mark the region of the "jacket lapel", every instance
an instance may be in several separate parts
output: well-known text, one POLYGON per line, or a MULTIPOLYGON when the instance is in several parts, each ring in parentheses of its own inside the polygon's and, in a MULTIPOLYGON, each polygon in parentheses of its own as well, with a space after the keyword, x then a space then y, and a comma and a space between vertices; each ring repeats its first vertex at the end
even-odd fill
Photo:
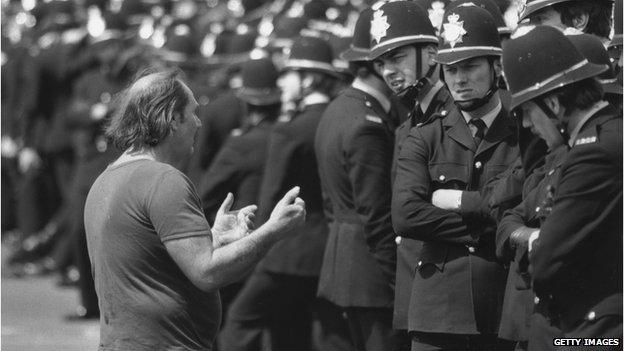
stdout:
POLYGON ((474 152, 476 150, 476 146, 469 129, 463 117, 458 109, 454 108, 447 117, 442 120, 443 125, 447 130, 447 134, 449 137, 462 145, 466 148, 471 150, 474 152))
POLYGON ((511 135, 515 132, 516 126, 514 120, 510 117, 505 109, 501 109, 499 113, 488 130, 477 150, 476 155, 478 155, 497 145, 510 135, 511 135))

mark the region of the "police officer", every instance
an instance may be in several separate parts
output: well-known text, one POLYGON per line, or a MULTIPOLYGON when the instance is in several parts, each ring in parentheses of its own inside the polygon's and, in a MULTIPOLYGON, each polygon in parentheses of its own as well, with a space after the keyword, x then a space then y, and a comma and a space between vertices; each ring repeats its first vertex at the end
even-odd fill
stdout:
POLYGON ((210 167, 202 177, 199 187, 199 193, 207 218, 213 218, 223 198, 231 191, 235 197, 234 209, 257 203, 260 184, 264 170, 268 137, 273 124, 280 112, 280 91, 276 84, 277 72, 272 63, 266 59, 259 60, 250 60, 242 65, 243 86, 235 92, 238 97, 246 103, 247 115, 247 123, 245 128, 234 129, 230 136, 216 156, 210 167))
MULTIPOLYGON (((438 42, 435 32, 424 11, 413 3, 402 2, 382 6, 371 17, 386 15, 389 26, 386 34, 379 42, 373 41, 373 49, 378 48, 370 55, 374 60, 376 72, 383 77, 386 83, 401 99, 410 110, 408 117, 396 130, 392 174, 396 174, 396 160, 405 139, 409 134, 410 129, 424 122, 430 117, 440 112, 444 114, 453 107, 453 101, 447 89, 439 78, 439 67, 434 60, 438 42), (393 88, 393 81, 404 79, 403 85, 393 88)), ((408 312, 413 272, 416 268, 421 242, 412 239, 397 237, 397 260, 393 328, 408 332, 408 312)), ((405 333, 404 348, 409 349, 410 341, 405 333)))
POLYGON ((592 1, 584 0, 521 0, 519 6, 519 22, 527 21, 534 25, 548 25, 562 29, 569 27, 575 28, 589 34, 599 35, 605 44, 608 44, 613 23, 612 19, 613 13, 613 0, 596 0, 592 1))
POLYGON ((501 73, 499 58, 502 52, 498 32, 492 16, 482 8, 467 4, 447 10, 442 28, 442 43, 436 60, 442 64, 445 82, 455 101, 457 107, 441 118, 431 118, 428 123, 412 129, 404 143, 399 157, 392 204, 392 219, 397 235, 423 240, 412 288, 409 315, 409 329, 412 333, 412 350, 496 350, 502 347, 496 337, 502 302, 506 271, 495 259, 494 241, 495 227, 483 207, 484 200, 480 194, 487 182, 506 169, 518 156, 515 123, 503 108, 497 90, 497 81, 501 73))
POLYGON ((542 196, 552 197, 545 209, 536 208, 537 212, 544 210, 550 213, 538 230, 532 230, 528 242, 533 288, 551 323, 559 327, 565 337, 622 338, 622 237, 621 233, 622 221, 622 117, 602 97, 602 89, 595 77, 606 70, 608 66, 592 64, 575 49, 573 44, 558 31, 548 27, 538 26, 525 28, 505 46, 503 61, 512 96, 512 106, 521 106, 524 114, 543 114, 556 119, 570 149, 561 167, 561 175, 553 190, 542 196), (527 67, 541 67, 527 75, 527 67))
POLYGON ((369 58, 370 40, 366 34, 366 23, 373 15, 365 10, 358 21, 352 44, 341 56, 350 62, 350 68, 355 76, 354 82, 329 104, 323 115, 315 137, 315 149, 323 191, 325 211, 330 219, 330 230, 321 270, 318 291, 318 295, 345 309, 355 350, 396 350, 398 340, 392 328, 392 308, 396 253, 390 218, 390 173, 395 129, 399 122, 392 111, 391 92, 381 77, 376 74, 369 58))
POLYGON ((298 108, 292 118, 280 118, 270 135, 265 169, 259 199, 258 223, 264 222, 269 216, 274 204, 279 200, 279 194, 285 187, 300 186, 301 192, 306 199, 306 223, 297 236, 274 246, 256 269, 232 304, 221 337, 221 350, 261 350, 263 330, 268 329, 273 350, 309 350, 314 343, 324 350, 349 349, 348 328, 337 308, 325 301, 317 301, 316 294, 319 274, 328 231, 327 220, 323 212, 321 188, 314 151, 314 138, 319 120, 328 103, 338 73, 332 65, 333 54, 327 42, 317 37, 301 36, 296 38, 281 78, 291 85, 280 85, 286 96, 294 97, 298 103, 298 108), (312 318, 320 320, 321 332, 319 340, 312 342, 312 318))

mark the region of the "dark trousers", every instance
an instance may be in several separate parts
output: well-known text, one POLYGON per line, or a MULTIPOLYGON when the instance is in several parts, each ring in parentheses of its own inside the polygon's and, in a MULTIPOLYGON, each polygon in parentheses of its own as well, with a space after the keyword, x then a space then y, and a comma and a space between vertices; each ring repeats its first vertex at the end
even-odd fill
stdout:
POLYGON ((352 307, 345 308, 352 341, 356 351, 365 351, 388 350, 388 351, 399 350, 399 332, 392 329, 392 321, 393 313, 392 309, 386 308, 352 307))
POLYGON ((251 275, 229 308, 224 326, 219 336, 219 351, 257 350, 263 350, 263 336, 266 329, 270 338, 271 350, 275 351, 298 350, 304 351, 312 349, 312 320, 318 319, 320 326, 320 336, 316 342, 318 350, 350 350, 346 324, 337 308, 331 304, 316 298, 316 288, 319 278, 273 273, 260 269, 251 275))
POLYGON ((494 334, 462 335, 464 334, 432 333, 414 332, 412 335, 412 351, 498 351, 513 350, 514 343, 512 342, 500 339, 494 334))

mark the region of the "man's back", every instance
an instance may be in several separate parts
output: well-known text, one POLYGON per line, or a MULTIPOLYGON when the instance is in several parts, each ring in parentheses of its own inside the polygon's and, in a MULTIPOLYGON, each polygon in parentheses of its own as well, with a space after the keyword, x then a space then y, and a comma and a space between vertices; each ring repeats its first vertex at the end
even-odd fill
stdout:
POLYGON ((192 284, 169 255, 163 243, 168 240, 196 236, 210 235, 209 226, 202 214, 200 203, 192 184, 183 174, 167 164, 144 159, 110 165, 95 182, 88 196, 85 208, 85 222, 89 252, 101 310, 101 350, 151 350, 160 349, 209 350, 220 321, 220 304, 218 292, 204 293, 192 284))

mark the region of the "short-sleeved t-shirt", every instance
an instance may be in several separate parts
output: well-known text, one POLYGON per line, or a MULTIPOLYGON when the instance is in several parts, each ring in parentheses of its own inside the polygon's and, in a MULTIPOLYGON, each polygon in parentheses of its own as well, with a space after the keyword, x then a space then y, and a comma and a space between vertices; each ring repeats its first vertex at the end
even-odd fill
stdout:
POLYGON ((145 159, 139 159, 109 166, 97 179, 90 190, 85 207, 85 223, 88 246, 101 313, 100 322, 101 330, 99 350, 211 350, 221 317, 221 306, 218 292, 203 292, 192 284, 169 255, 163 243, 169 240, 211 235, 210 228, 202 212, 200 201, 192 184, 181 172, 167 164, 145 159))

